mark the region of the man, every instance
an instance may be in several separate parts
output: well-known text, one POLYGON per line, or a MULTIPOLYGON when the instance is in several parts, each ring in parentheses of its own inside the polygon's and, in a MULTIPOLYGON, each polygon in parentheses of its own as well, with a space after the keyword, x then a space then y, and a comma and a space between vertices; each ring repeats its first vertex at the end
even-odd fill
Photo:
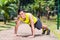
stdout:
POLYGON ((22 10, 20 11, 21 10, 18 11, 19 14, 18 18, 16 22, 15 30, 15 34, 17 34, 17 31, 21 21, 25 23, 30 25, 31 27, 32 36, 30 37, 34 37, 35 35, 35 28, 39 29, 37 30, 43 29, 42 35, 43 34, 45 34, 46 29, 47 31, 47 35, 51 34, 50 33, 50 30, 46 27, 48 26, 42 25, 43 24, 39 21, 41 20, 35 17, 30 13, 26 13, 26 12, 22 10))

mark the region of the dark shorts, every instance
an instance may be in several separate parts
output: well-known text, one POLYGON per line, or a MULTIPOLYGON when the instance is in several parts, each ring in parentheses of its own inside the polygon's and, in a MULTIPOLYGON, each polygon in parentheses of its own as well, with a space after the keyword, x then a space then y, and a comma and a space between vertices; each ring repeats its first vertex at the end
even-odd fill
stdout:
POLYGON ((35 28, 37 28, 39 31, 42 27, 42 24, 39 18, 38 18, 37 22, 34 24, 35 28))

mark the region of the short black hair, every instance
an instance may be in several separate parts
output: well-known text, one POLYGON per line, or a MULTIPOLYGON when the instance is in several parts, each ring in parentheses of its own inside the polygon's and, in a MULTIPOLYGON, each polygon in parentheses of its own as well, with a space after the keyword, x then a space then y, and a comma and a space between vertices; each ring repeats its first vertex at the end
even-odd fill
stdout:
POLYGON ((18 9, 18 16, 21 11, 26 12, 26 11, 22 9, 18 9))

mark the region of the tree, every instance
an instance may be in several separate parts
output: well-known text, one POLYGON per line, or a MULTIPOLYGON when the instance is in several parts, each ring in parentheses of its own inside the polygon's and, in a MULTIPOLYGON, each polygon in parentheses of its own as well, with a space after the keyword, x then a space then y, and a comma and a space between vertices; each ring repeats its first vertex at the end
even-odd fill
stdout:
POLYGON ((17 0, 0 0, 0 13, 4 15, 4 22, 6 25, 6 20, 10 21, 9 20, 11 15, 10 16, 10 11, 15 12, 16 12, 17 6, 17 0))

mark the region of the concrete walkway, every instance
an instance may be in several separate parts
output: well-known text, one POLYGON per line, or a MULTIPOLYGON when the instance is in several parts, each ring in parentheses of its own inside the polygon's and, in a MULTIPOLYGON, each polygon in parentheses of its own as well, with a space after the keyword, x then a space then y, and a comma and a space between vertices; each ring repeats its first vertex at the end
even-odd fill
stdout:
POLYGON ((14 28, 8 30, 0 31, 0 40, 59 40, 54 36, 55 35, 51 33, 50 35, 41 35, 42 31, 43 30, 39 30, 35 29, 35 38, 28 37, 30 34, 31 36, 31 33, 29 25, 25 24, 23 24, 19 26, 18 31, 18 35, 20 36, 15 36, 14 32, 14 28))

